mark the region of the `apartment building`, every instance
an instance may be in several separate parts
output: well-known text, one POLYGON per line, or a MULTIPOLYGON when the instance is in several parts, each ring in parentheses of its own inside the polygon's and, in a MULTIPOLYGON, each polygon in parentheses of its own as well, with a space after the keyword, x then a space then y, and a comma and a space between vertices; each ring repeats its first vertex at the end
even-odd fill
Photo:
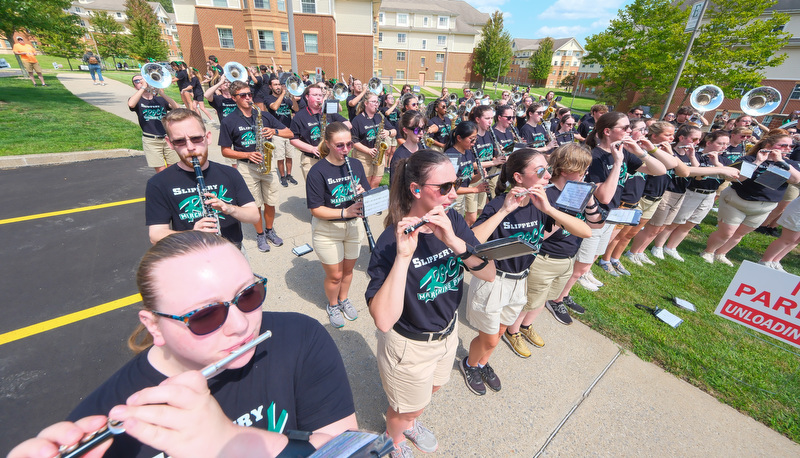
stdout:
POLYGON ((363 76, 373 75, 373 55, 377 53, 375 32, 380 0, 173 0, 178 33, 184 45, 185 60, 196 66, 204 62, 209 54, 217 56, 221 64, 232 61, 248 65, 271 65, 273 59, 287 71, 291 68, 288 7, 292 7, 298 69, 291 69, 298 73, 305 71, 312 72, 321 67, 327 78, 339 78, 339 74, 363 76))
POLYGON ((480 81, 473 72, 473 50, 480 40, 481 29, 491 16, 480 12, 464 1, 456 0, 441 0, 437 2, 382 0, 378 17, 377 60, 375 75, 398 84, 440 86, 444 80, 445 84, 455 85, 480 81))
MULTIPOLYGON (((546 87, 557 88, 565 77, 571 74, 575 74, 579 71, 582 58, 587 54, 585 50, 576 39, 571 37, 554 39, 551 70, 545 83, 546 87)), ((514 38, 512 42, 513 59, 509 71, 503 78, 509 83, 528 85, 536 82, 529 78, 529 59, 538 49, 542 39, 522 39, 514 38)))

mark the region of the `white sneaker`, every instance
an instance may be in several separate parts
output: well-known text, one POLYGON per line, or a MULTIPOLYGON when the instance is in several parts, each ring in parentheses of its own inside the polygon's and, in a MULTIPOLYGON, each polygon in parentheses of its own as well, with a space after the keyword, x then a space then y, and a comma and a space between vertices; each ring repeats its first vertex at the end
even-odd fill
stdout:
POLYGON ((710 264, 713 264, 714 262, 715 257, 713 253, 709 253, 709 252, 704 251, 700 253, 700 257, 705 261, 710 264))
POLYGON ((735 265, 723 254, 724 255, 715 255, 714 257, 715 261, 717 261, 731 267, 735 265))
POLYGON ((658 247, 654 246, 651 249, 651 254, 655 257, 659 259, 664 260, 663 250, 662 247, 658 247))
POLYGON ((786 272, 786 271, 780 263, 779 261, 777 261, 770 263, 772 264, 772 268, 781 272, 786 272))
POLYGON ((673 258, 681 262, 684 262, 684 260, 681 256, 677 251, 676 249, 672 249, 665 247, 664 246, 663 251, 663 252, 673 258))
POLYGON ((589 281, 595 284, 596 286, 600 287, 604 286, 604 283, 600 281, 594 276, 592 271, 590 269, 585 275, 589 281))
POLYGON ((643 266, 642 262, 636 254, 629 251, 628 251, 623 254, 626 258, 627 258, 634 264, 638 266, 643 266))
POLYGON ((655 265, 655 264, 656 263, 649 259, 650 258, 646 255, 647 254, 643 252, 641 253, 635 253, 635 254, 640 261, 644 264, 655 265))
POLYGON ((578 282, 582 287, 590 291, 597 291, 599 290, 598 286, 593 283, 586 278, 586 275, 582 275, 584 276, 579 277, 578 282))

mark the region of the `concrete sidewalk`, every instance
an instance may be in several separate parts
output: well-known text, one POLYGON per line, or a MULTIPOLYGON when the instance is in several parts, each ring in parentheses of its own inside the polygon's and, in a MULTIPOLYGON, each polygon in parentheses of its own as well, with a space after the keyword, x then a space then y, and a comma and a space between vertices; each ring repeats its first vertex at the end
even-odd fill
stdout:
MULTIPOLYGON (((541 349, 532 348, 533 357, 521 360, 502 342, 490 360, 503 384, 503 390, 480 397, 469 392, 455 364, 449 382, 436 394, 420 420, 437 434, 440 450, 430 456, 533 456, 545 446, 544 455, 651 456, 657 455, 724 456, 800 456, 800 446, 676 377, 623 351, 615 343, 577 321, 571 326, 560 325, 545 311, 534 325, 547 344, 541 349)), ((275 310, 293 310, 312 316, 328 327, 345 361, 354 394, 360 428, 382 432, 387 404, 378 376, 376 358, 376 331, 362 295, 367 285, 368 249, 363 246, 350 291, 361 317, 340 329, 330 328, 324 308, 323 271, 314 252, 300 258, 292 255, 291 248, 311 241, 310 215, 305 206, 304 183, 281 189, 281 203, 277 208, 276 229, 286 243, 266 254, 256 251, 252 226, 245 227, 245 246, 255 272, 269 277, 268 308, 275 310)), ((58 75, 66 87, 87 101, 130 120, 126 102, 133 89, 123 84, 107 79, 107 86, 93 86, 86 76, 58 75)), ((462 303, 459 358, 464 357, 475 332, 466 322, 462 303)), ((382 219, 374 217, 369 220, 376 239, 382 230, 382 219)), ((293 175, 301 177, 297 163, 293 175)))

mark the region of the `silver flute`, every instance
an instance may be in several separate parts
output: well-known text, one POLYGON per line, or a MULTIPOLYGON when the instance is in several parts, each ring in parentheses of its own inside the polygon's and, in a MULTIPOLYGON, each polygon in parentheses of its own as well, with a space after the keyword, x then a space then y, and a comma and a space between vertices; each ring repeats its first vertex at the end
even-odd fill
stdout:
MULTIPOLYGON (((410 234, 424 225, 430 222, 427 218, 423 218, 420 222, 406 228, 403 232, 406 235, 410 234)), ((444 208, 445 213, 451 209, 456 205, 457 201, 455 201, 444 208)))

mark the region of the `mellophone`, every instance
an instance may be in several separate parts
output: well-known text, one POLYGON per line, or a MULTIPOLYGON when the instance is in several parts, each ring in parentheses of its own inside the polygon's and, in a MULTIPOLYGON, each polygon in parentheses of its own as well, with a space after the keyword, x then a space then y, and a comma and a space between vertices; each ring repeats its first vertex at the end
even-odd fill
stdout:
MULTIPOLYGON (((76 444, 68 446, 61 446, 57 457, 62 458, 76 458, 84 455, 106 441, 125 432, 124 424, 121 421, 113 420, 109 418, 106 425, 99 430, 86 435, 76 444)), ((216 362, 202 369, 201 373, 207 380, 223 371, 224 367, 259 344, 272 336, 271 330, 267 330, 253 340, 232 352, 227 356, 216 362)))

